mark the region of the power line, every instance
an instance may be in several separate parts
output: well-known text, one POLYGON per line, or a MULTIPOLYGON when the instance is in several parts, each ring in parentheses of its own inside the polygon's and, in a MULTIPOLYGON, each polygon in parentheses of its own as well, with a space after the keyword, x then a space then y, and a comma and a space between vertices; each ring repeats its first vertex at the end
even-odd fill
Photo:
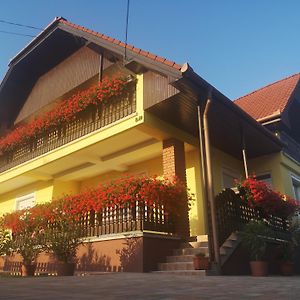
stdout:
POLYGON ((14 35, 22 36, 31 37, 35 37, 35 36, 27 34, 19 33, 15 32, 7 31, 0 30, 0 33, 2 33, 14 35))
POLYGON ((125 40, 125 50, 124 57, 126 63, 127 57, 127 47, 128 31, 129 16, 130 0, 127 0, 127 7, 126 22, 125 40))
POLYGON ((28 28, 38 30, 43 30, 43 29, 38 27, 27 25, 22 24, 8 21, 2 20, 0 18, 0 23, 3 23, 16 26, 28 28))

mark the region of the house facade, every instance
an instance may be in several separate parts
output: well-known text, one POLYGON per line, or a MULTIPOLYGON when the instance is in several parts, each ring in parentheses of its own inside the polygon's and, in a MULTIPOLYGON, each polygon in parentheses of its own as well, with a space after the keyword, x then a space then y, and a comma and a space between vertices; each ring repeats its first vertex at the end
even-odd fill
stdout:
MULTIPOLYGON (((0 86, 0 125, 2 138, 9 136, 16 128, 30 124, 35 118, 52 110, 56 105, 108 78, 120 77, 126 78, 127 92, 123 95, 115 96, 114 100, 95 109, 83 111, 81 116, 63 123, 59 126, 48 127, 40 133, 2 150, 0 160, 0 210, 1 214, 43 203, 66 194, 75 194, 104 182, 124 176, 176 176, 183 180, 195 198, 189 211, 187 202, 174 231, 143 219, 141 223, 116 229, 114 217, 106 215, 107 227, 89 234, 89 243, 79 251, 78 257, 83 263, 96 261, 107 271, 151 271, 175 248, 191 236, 212 236, 215 229, 210 230, 209 210, 213 209, 213 197, 227 187, 232 187, 236 178, 242 178, 253 173, 270 182, 277 189, 299 199, 298 183, 300 176, 297 124, 299 76, 292 87, 288 87, 290 94, 285 97, 286 104, 279 108, 279 115, 275 115, 277 107, 261 116, 252 114, 251 95, 241 98, 234 103, 194 72, 188 64, 181 65, 67 21, 58 17, 38 36, 11 60, 8 71, 0 86)), ((270 101, 271 94, 262 101, 270 101)), ((40 260, 51 260, 45 256, 40 260)))

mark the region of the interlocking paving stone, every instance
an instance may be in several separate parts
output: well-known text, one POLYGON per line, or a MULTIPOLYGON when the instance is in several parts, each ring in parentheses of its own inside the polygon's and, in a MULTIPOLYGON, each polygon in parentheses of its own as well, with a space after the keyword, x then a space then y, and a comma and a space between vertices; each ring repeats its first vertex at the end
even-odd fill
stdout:
POLYGON ((181 299, 185 300, 202 299, 215 299, 219 300, 244 299, 266 299, 279 300, 300 299, 300 276, 286 277, 278 277, 222 276, 209 276, 205 277, 153 274, 123 273, 111 273, 107 274, 90 276, 58 277, 45 277, 23 278, 0 277, 0 300, 15 300, 35 300, 40 299, 44 300, 75 299, 123 299, 127 300, 134 299, 181 299))

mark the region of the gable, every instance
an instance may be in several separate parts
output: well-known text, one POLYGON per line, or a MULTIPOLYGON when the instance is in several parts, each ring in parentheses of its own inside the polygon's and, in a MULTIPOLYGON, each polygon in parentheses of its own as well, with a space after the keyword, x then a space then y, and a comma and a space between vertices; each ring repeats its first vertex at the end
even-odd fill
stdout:
MULTIPOLYGON (((11 60, 8 71, 0 86, 0 128, 9 128, 13 126, 15 121, 19 122, 27 117, 33 110, 33 103, 37 102, 38 108, 49 102, 50 97, 46 100, 37 100, 45 90, 42 77, 52 69, 57 66, 75 52, 84 46, 87 46, 104 56, 113 63, 118 62, 124 64, 127 68, 136 72, 145 72, 145 70, 154 70, 160 73, 173 78, 177 78, 181 77, 181 66, 171 61, 138 48, 123 43, 123 42, 69 22, 62 18, 56 18, 49 26, 11 60), (126 47, 126 61, 124 58, 126 47)), ((56 93, 61 95, 61 91, 56 93)), ((53 89, 57 89, 56 85, 53 89)))
MULTIPOLYGON (((16 124, 22 121, 52 102, 96 75, 99 73, 100 63, 100 54, 86 47, 83 47, 69 57, 40 77, 35 84, 25 102, 14 123, 16 124)), ((104 64, 103 69, 105 69, 113 63, 104 58, 104 64)))

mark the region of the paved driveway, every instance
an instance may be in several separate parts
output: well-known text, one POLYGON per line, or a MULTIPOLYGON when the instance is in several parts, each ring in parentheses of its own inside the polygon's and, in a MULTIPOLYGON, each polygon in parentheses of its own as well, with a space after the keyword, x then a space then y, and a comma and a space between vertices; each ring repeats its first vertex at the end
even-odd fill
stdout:
POLYGON ((267 277, 263 278, 245 277, 231 277, 227 276, 211 277, 199 277, 193 276, 189 277, 174 275, 123 273, 113 273, 115 274, 93 275, 82 277, 46 277, 24 278, 0 278, 0 299, 10 300, 25 299, 32 300, 39 299, 46 300, 53 299, 57 300, 78 299, 120 299, 124 300, 137 299, 265 299, 279 300, 296 299, 300 299, 300 277, 267 277))

